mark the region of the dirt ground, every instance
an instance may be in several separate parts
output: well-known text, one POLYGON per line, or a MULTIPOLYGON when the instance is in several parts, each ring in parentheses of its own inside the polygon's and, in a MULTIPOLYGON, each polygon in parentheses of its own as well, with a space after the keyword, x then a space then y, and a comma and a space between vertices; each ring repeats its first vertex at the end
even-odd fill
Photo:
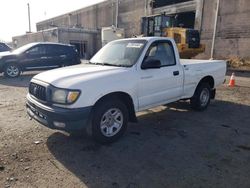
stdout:
POLYGON ((61 132, 50 130, 27 118, 25 107, 25 99, 28 83, 33 75, 27 74, 17 79, 5 79, 0 75, 0 187, 70 187, 137 188, 176 187, 197 188, 206 187, 233 188, 237 187, 246 188, 250 187, 250 73, 244 72, 236 72, 237 87, 229 88, 224 85, 218 88, 216 100, 214 100, 205 112, 196 112, 191 110, 187 102, 180 102, 153 109, 139 114, 139 123, 130 125, 124 137, 114 144, 104 146, 95 143, 89 138, 73 137, 61 132))

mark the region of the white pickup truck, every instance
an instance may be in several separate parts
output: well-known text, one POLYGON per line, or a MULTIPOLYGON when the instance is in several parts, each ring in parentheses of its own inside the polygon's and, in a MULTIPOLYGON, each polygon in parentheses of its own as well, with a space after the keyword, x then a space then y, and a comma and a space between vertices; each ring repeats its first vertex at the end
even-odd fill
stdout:
POLYGON ((81 131, 87 127, 91 127, 91 133, 94 139, 100 142, 105 143, 112 142, 118 139, 125 132, 128 122, 137 122, 136 112, 183 99, 190 99, 191 106, 196 110, 202 110, 206 109, 210 102, 215 96, 215 88, 224 82, 226 70, 226 62, 217 60, 180 60, 176 45, 173 39, 157 37, 152 37, 148 38, 136 38, 119 40, 111 42, 105 46, 87 63, 75 66, 62 68, 49 71, 36 75, 30 83, 26 106, 28 115, 42 124, 53 129, 63 130, 68 132, 77 131, 81 131))

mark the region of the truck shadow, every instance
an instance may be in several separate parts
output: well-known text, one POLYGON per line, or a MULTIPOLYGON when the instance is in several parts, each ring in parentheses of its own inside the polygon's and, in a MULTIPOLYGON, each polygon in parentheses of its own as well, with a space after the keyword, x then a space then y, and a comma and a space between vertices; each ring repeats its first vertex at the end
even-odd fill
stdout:
POLYGON ((17 78, 6 78, 1 75, 0 78, 0 85, 10 86, 15 87, 28 87, 29 85, 29 83, 33 76, 34 76, 38 73, 27 73, 23 75, 21 75, 17 78))
POLYGON ((249 180, 246 175, 248 163, 234 161, 240 171, 235 172, 230 161, 234 158, 241 156, 245 156, 250 153, 245 153, 237 148, 242 139, 249 140, 250 130, 249 126, 250 122, 248 115, 250 111, 250 106, 221 101, 214 101, 206 111, 202 112, 195 112, 190 109, 188 102, 181 101, 167 106, 153 109, 139 115, 139 123, 130 125, 125 135, 117 142, 110 145, 101 145, 94 142, 90 138, 71 137, 61 133, 55 133, 50 136, 47 141, 47 146, 57 161, 70 171, 89 187, 193 187, 218 185, 235 185, 231 177, 235 175, 249 180), (223 179, 220 183, 213 176, 223 174, 223 179))

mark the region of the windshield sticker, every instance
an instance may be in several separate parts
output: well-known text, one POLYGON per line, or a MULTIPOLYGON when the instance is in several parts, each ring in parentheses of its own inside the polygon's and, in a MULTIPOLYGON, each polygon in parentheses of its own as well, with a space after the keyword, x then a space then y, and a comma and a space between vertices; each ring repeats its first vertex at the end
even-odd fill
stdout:
POLYGON ((128 43, 127 48, 140 48, 144 45, 142 43, 128 43))

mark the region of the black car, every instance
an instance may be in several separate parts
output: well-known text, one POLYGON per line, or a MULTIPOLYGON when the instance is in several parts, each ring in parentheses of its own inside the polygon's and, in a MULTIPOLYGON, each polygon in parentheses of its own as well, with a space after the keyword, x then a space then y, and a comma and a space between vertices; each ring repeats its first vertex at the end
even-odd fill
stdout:
POLYGON ((31 43, 21 47, 11 52, 4 52, 0 53, 0 73, 4 72, 4 76, 13 78, 19 76, 21 72, 27 71, 40 70, 46 70, 61 67, 79 64, 81 63, 79 56, 74 46, 70 45, 55 43, 42 42, 40 43, 31 43))
POLYGON ((11 51, 11 49, 7 44, 0 42, 0 52, 11 51))

